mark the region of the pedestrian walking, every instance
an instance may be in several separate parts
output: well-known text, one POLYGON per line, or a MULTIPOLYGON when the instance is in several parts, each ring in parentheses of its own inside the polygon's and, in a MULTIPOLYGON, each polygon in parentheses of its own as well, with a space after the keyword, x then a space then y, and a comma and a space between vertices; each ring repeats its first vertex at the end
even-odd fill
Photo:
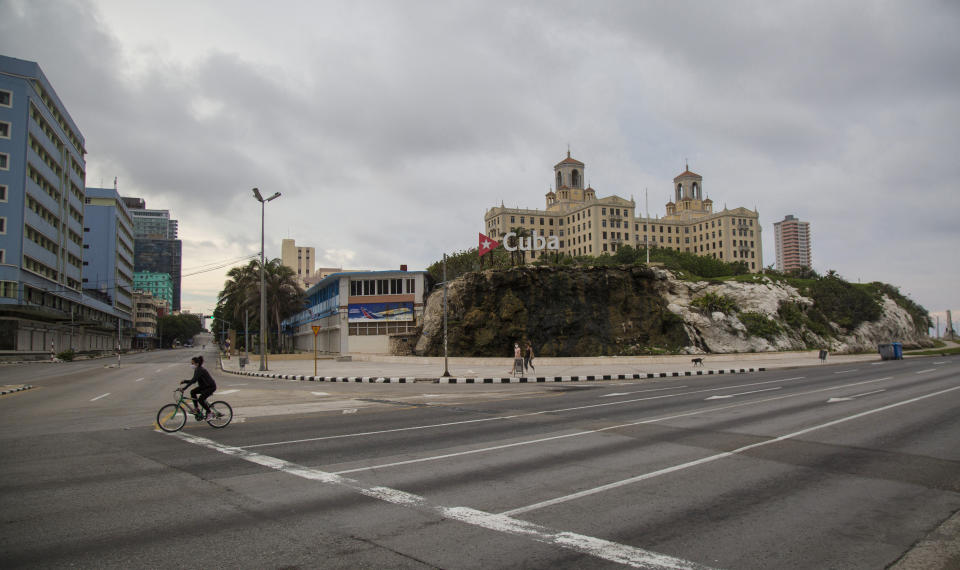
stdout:
POLYGON ((514 359, 513 368, 510 373, 518 376, 523 373, 523 369, 524 361, 519 343, 515 343, 514 352, 514 359))
POLYGON ((527 342, 526 350, 524 357, 524 370, 531 369, 535 371, 535 368, 533 364, 534 354, 531 342, 527 342))

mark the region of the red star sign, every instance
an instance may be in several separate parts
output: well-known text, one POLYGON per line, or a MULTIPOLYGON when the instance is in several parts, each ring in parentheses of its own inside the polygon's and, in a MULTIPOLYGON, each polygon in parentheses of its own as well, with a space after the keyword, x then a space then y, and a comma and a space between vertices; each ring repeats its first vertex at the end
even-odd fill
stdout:
POLYGON ((479 232, 479 243, 478 252, 481 257, 490 251, 494 249, 500 245, 498 241, 483 234, 479 232))

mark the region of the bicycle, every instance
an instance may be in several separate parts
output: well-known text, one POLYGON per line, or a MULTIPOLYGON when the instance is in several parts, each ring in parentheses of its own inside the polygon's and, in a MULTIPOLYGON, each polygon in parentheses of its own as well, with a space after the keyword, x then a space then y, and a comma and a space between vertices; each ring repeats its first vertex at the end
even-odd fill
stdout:
MULTIPOLYGON (((164 405, 158 412, 156 422, 158 427, 165 432, 176 432, 183 428, 187 421, 188 412, 193 415, 196 421, 205 421, 205 414, 202 408, 196 409, 185 403, 188 399, 184 394, 184 388, 175 389, 176 399, 174 403, 164 405)), ((224 428, 232 421, 233 415, 232 407, 226 401, 216 401, 209 404, 212 415, 206 422, 213 428, 224 428)))

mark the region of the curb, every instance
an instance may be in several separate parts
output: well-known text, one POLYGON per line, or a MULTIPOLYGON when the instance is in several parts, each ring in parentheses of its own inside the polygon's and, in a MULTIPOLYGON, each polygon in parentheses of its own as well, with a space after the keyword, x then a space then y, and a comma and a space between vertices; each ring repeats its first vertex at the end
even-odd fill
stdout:
POLYGON ((755 368, 708 370, 691 371, 609 375, 564 376, 546 377, 511 377, 489 378, 437 378, 437 383, 525 383, 568 382, 639 379, 645 379, 675 377, 730 374, 765 371, 765 367, 755 368))
POLYGON ((0 389, 0 396, 8 394, 27 390, 32 388, 32 385, 24 385, 13 388, 9 388, 3 387, 5 388, 0 389))
POLYGON ((750 368, 687 371, 681 372, 671 372, 607 375, 565 376, 545 377, 451 377, 423 378, 399 377, 334 377, 225 370, 224 372, 237 375, 296 381, 360 383, 390 383, 409 384, 417 381, 439 383, 458 384, 529 383, 599 381, 608 380, 643 379, 745 373, 766 371, 766 367, 750 368))

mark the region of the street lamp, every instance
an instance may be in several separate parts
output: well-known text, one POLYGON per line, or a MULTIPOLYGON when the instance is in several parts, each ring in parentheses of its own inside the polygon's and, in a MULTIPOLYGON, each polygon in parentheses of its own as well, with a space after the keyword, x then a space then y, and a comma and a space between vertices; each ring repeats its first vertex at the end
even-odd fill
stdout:
POLYGON ((260 291, 260 362, 259 371, 267 371, 265 355, 264 335, 266 330, 266 310, 264 256, 264 229, 265 207, 266 203, 280 197, 281 193, 277 192, 269 198, 264 199, 257 187, 252 189, 254 196, 261 204, 261 242, 260 291))

